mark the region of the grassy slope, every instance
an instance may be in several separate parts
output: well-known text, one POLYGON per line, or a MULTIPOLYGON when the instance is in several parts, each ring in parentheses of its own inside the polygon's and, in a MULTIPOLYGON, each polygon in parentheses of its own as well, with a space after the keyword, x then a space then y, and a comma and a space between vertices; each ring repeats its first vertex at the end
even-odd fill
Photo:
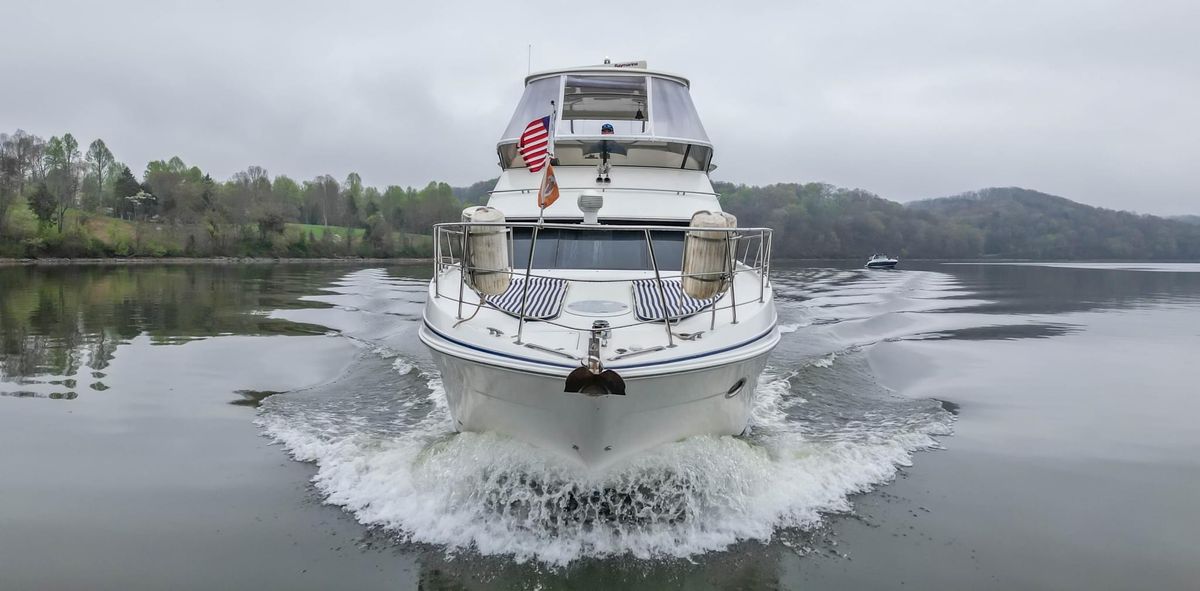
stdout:
MULTIPOLYGON (((331 232, 339 239, 345 239, 347 228, 338 226, 327 227, 314 224, 287 223, 285 231, 286 236, 290 239, 298 238, 300 232, 310 232, 314 240, 321 240, 326 230, 331 232)), ((393 232, 393 238, 397 241, 404 241, 418 247, 429 247, 432 243, 431 235, 413 233, 393 232)), ((363 239, 366 231, 361 228, 354 228, 353 233, 355 241, 363 239)))
MULTIPOLYGON (((311 232, 314 239, 318 240, 322 239, 326 230, 332 232, 334 236, 338 236, 342 238, 346 237, 346 228, 338 226, 325 226, 314 224, 287 223, 285 232, 288 232, 289 237, 298 236, 299 232, 311 232)), ((364 236, 366 230, 359 228, 353 229, 353 235, 356 241, 364 236)))
MULTIPOLYGON (((64 233, 79 231, 117 253, 135 254, 129 250, 137 241, 138 224, 124 219, 100 215, 87 215, 73 208, 66 213, 64 233)), ((182 251, 184 246, 181 237, 164 223, 141 223, 141 247, 144 251, 165 253, 182 251)), ((343 243, 349 229, 340 226, 328 227, 312 224, 287 223, 283 234, 289 242, 299 240, 302 234, 307 234, 315 240, 321 240, 327 231, 334 243, 343 243)), ((7 225, 16 234, 22 236, 38 236, 38 222, 27 207, 15 207, 10 214, 7 225)), ((392 235, 396 242, 416 248, 430 248, 432 241, 430 235, 396 232, 392 235)), ((356 244, 365 238, 365 229, 355 227, 352 231, 356 244)), ((57 235, 56 229, 52 227, 44 231, 52 235, 57 235)))

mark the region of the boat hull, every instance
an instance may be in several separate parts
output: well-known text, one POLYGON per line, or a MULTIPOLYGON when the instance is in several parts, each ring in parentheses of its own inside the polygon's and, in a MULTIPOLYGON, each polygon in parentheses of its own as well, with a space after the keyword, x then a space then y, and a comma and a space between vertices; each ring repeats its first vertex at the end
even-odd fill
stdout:
POLYGON ((440 370, 451 415, 459 431, 502 433, 555 453, 591 469, 601 469, 627 457, 655 446, 700 434, 738 435, 747 428, 758 376, 763 371, 769 351, 749 358, 689 371, 656 373, 626 378, 626 395, 594 395, 564 392, 565 375, 533 373, 467 359, 432 349, 432 355, 440 370))
POLYGON ((894 269, 898 263, 898 261, 880 261, 876 262, 868 262, 866 265, 867 268, 878 269, 894 269))

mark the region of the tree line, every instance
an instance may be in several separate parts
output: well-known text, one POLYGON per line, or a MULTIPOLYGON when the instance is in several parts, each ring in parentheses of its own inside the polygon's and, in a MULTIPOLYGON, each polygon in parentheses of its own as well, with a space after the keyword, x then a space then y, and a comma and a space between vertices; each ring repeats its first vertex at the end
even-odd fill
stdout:
POLYGON ((821 183, 796 184, 792 183, 756 186, 715 183, 724 209, 736 215, 741 226, 770 226, 776 233, 773 242, 773 256, 789 258, 865 258, 875 252, 886 252, 894 255, 936 258, 978 257, 984 250, 984 237, 978 229, 960 221, 910 209, 899 203, 882 198, 863 190, 844 189, 821 183))
MULTIPOLYGON (((0 257, 83 256, 381 256, 429 256, 431 224, 458 219, 463 205, 484 203, 495 178, 459 188, 433 181, 423 188, 391 186, 381 189, 365 185, 356 172, 339 181, 328 174, 301 181, 253 165, 222 182, 178 157, 149 162, 139 176, 117 159, 101 138, 83 146, 69 133, 46 140, 20 130, 0 136, 0 257)), ((716 182, 723 208, 737 215, 742 226, 764 226, 776 229, 775 256, 791 258, 860 258, 879 251, 920 258, 1147 259, 1200 259, 1200 225, 1190 218, 1170 219, 1098 208, 1021 188, 995 188, 951 197, 901 204, 861 190, 815 183, 756 186, 716 182)))
POLYGON ((359 174, 351 172, 341 181, 327 174, 302 182, 253 165, 222 182, 178 157, 149 162, 139 178, 129 166, 119 161, 101 138, 84 146, 70 133, 45 139, 19 130, 12 134, 0 133, 0 256, 404 256, 429 254, 429 225, 457 218, 463 206, 450 185, 434 182, 420 189, 392 185, 382 189, 364 185, 359 174))
POLYGON ((774 255, 791 258, 864 258, 877 251, 914 258, 972 259, 989 257, 1027 259, 1135 259, 1200 260, 1200 225, 1181 219, 1171 219, 1089 206, 1060 197, 1020 188, 991 188, 965 194, 901 204, 858 189, 844 189, 821 183, 768 185, 764 187, 715 183, 724 208, 738 216, 740 226, 767 226, 775 229, 774 255))

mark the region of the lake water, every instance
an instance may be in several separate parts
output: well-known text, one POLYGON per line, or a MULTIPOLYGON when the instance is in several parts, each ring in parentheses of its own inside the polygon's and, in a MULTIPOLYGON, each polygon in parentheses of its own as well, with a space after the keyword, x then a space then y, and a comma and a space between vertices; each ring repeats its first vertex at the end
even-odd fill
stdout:
POLYGON ((1193 379, 1200 356, 1200 264, 906 264, 898 271, 868 271, 834 263, 782 266, 775 277, 784 337, 760 383, 751 434, 743 438, 697 438, 662 447, 599 475, 578 473, 533 448, 494 436, 452 433, 437 373, 416 337, 428 267, 369 268, 329 265, 0 267, 0 589, 488 589, 862 589, 1200 589, 1200 390, 1193 379))

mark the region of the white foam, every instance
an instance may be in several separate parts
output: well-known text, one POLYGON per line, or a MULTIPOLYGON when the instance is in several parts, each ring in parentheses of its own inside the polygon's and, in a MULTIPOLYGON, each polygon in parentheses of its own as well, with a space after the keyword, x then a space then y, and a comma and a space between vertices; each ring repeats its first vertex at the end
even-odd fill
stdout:
POLYGON ((402 375, 406 375, 410 373, 416 368, 416 364, 404 357, 396 356, 392 365, 396 372, 402 375))
MULTIPOLYGON (((770 368, 759 378, 749 437, 697 437, 652 449, 599 474, 586 472, 530 445, 494 434, 454 433, 439 375, 428 365, 381 347, 375 353, 392 363, 401 392, 307 392, 311 398, 278 395, 265 401, 258 423, 297 459, 316 463, 314 485, 329 501, 350 511, 364 524, 386 528, 404 540, 442 545, 449 551, 470 551, 562 566, 584 557, 631 555, 639 558, 686 557, 725 548, 741 540, 769 540, 783 528, 807 528, 819 522, 825 514, 850 510, 850 496, 891 480, 899 466, 909 465, 913 451, 937 446, 934 436, 949 433, 951 419, 931 401, 908 401, 889 408, 887 400, 857 399, 849 410, 863 419, 846 423, 843 392, 792 386, 804 373, 770 368), (428 388, 413 387, 412 377, 423 378, 428 388)), ((342 303, 369 298, 386 308, 407 285, 393 285, 376 272, 347 275, 342 303)), ((371 340, 380 331, 376 320, 369 329, 350 322, 343 328, 348 335, 371 340)), ((810 366, 831 367, 837 353, 818 358, 810 366)), ((388 315, 383 321, 388 330, 410 321, 388 315)), ((780 324, 780 332, 793 332, 809 324, 780 324)))
POLYGON ((898 466, 908 465, 912 451, 937 445, 931 436, 945 430, 935 423, 871 443, 844 441, 808 441, 786 414, 788 408, 804 401, 788 394, 791 376, 766 372, 761 380, 753 416, 755 438, 698 437, 656 448, 600 474, 584 472, 524 443, 494 434, 452 433, 438 378, 431 378, 429 399, 441 404, 402 437, 375 437, 359 432, 333 438, 315 417, 264 413, 259 423, 297 459, 317 463, 314 485, 333 503, 352 511, 362 523, 387 528, 406 540, 443 545, 451 550, 473 550, 483 554, 511 554, 517 561, 534 560, 560 566, 586 556, 684 557, 724 548, 742 539, 769 540, 780 527, 807 527, 819 522, 823 513, 850 510, 847 496, 892 479, 898 466))
POLYGON ((809 365, 813 367, 828 368, 832 366, 837 357, 837 353, 834 352, 812 361, 809 365))

